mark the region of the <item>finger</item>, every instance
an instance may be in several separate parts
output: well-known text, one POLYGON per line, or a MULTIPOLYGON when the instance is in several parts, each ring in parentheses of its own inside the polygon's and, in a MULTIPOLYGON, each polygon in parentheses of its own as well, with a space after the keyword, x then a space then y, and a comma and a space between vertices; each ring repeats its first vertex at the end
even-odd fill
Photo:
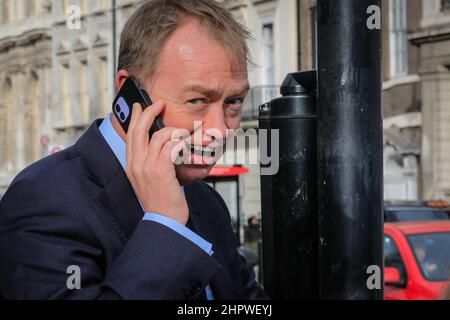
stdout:
POLYGON ((164 103, 161 101, 159 101, 154 104, 150 106, 143 110, 136 122, 136 124, 133 130, 131 150, 133 156, 140 155, 140 160, 144 161, 145 157, 147 153, 149 141, 149 132, 152 125, 157 115, 159 115, 164 108, 164 103))
POLYGON ((163 146, 162 148, 159 156, 159 160, 161 164, 165 163, 169 163, 177 165, 181 164, 182 160, 183 160, 180 156, 180 152, 185 149, 187 149, 186 148, 185 144, 181 141, 175 142, 177 141, 167 141, 163 146))
POLYGON ((132 150, 133 132, 138 119, 142 113, 142 108, 140 104, 139 103, 135 103, 132 107, 132 113, 129 125, 127 134, 126 153, 126 158, 127 168, 132 162, 132 150))
POLYGON ((137 121, 136 125, 133 132, 133 137, 132 150, 133 156, 138 154, 145 158, 148 149, 149 141, 149 132, 152 125, 156 117, 161 113, 164 108, 164 104, 162 101, 158 101, 144 110, 141 115, 137 121))
POLYGON ((175 142, 168 140, 162 144, 161 149, 158 153, 156 157, 150 157, 148 154, 145 164, 144 170, 147 176, 153 176, 151 177, 157 176, 167 178, 165 177, 170 177, 170 173, 174 171, 174 166, 171 162, 170 155, 170 151, 174 147, 180 144, 180 142, 175 142), (166 149, 166 153, 168 152, 170 156, 160 157, 165 147, 166 149))
POLYGON ((180 130, 170 127, 166 127, 157 131, 152 135, 151 140, 149 144, 148 157, 149 161, 155 161, 159 158, 161 151, 163 147, 166 142, 171 141, 178 143, 180 140, 180 133, 179 135, 180 130))
POLYGON ((188 164, 190 153, 184 141, 180 141, 177 143, 174 141, 171 142, 175 142, 175 146, 172 148, 171 155, 170 159, 174 165, 188 164))

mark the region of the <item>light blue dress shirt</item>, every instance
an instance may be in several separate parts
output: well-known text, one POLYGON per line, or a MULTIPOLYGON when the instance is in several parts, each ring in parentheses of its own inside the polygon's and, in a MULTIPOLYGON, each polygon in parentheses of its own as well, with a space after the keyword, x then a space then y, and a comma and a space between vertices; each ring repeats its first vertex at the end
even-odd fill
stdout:
MULTIPOLYGON (((153 221, 162 224, 188 239, 197 245, 209 255, 213 255, 212 244, 207 241, 182 224, 175 220, 155 213, 147 212, 144 215, 143 220, 153 221)), ((111 114, 104 119, 99 128, 100 132, 115 155, 124 171, 126 167, 126 145, 125 143, 115 130, 110 120, 111 114)), ((209 285, 206 288, 207 300, 214 300, 213 295, 209 285)))

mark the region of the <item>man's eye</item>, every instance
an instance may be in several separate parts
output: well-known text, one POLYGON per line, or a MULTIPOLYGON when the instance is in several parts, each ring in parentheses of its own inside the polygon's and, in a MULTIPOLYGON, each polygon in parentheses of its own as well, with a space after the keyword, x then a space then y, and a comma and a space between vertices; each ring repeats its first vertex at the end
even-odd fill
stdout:
POLYGON ((206 104, 206 100, 201 98, 195 98, 197 99, 192 99, 187 102, 194 105, 199 105, 206 104))
POLYGON ((233 98, 226 101, 227 106, 228 105, 239 105, 243 104, 244 99, 242 98, 233 98))

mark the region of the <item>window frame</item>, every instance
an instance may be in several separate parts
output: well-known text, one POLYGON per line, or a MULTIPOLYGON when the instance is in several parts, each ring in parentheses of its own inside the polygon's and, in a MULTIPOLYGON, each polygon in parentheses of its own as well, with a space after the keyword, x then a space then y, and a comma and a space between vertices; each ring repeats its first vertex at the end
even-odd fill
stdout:
POLYGON ((406 76, 408 73, 408 51, 407 28, 407 0, 389 0, 389 50, 390 72, 390 77, 406 76))

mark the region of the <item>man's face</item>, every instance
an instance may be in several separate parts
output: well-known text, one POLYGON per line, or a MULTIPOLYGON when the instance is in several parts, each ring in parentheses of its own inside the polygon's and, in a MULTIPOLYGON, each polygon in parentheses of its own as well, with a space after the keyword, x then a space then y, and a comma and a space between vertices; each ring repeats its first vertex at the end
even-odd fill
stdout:
POLYGON ((187 21, 171 34, 162 49, 157 67, 152 78, 144 81, 144 87, 148 90, 153 101, 162 100, 167 104, 162 117, 165 126, 188 130, 192 135, 188 138, 191 144, 197 146, 197 151, 188 150, 190 158, 194 164, 181 164, 176 167, 178 180, 183 184, 206 178, 212 168, 211 159, 199 152, 199 147, 220 145, 226 138, 226 129, 236 129, 240 126, 241 110, 244 99, 248 91, 248 81, 245 63, 240 68, 233 65, 228 53, 217 41, 212 39, 198 22, 192 19, 187 21), (194 141, 194 135, 201 138, 194 141))

